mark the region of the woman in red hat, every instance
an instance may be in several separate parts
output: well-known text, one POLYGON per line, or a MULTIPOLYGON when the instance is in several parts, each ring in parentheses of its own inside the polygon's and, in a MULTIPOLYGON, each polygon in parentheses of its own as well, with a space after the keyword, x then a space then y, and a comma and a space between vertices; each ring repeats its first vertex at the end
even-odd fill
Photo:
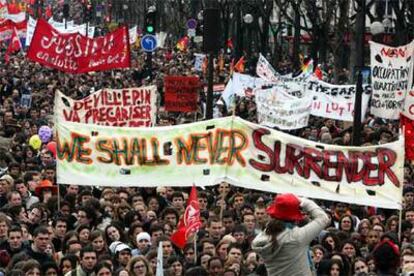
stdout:
POLYGON ((264 231, 257 236, 253 241, 252 246, 253 250, 260 254, 264 260, 268 275, 282 275, 299 276, 312 275, 312 266, 309 251, 309 243, 325 228, 330 224, 330 219, 326 213, 314 202, 305 198, 300 199, 292 194, 283 194, 275 197, 274 202, 267 208, 267 212, 271 219, 268 223, 264 231), (298 227, 296 223, 303 220, 304 216, 301 211, 309 214, 310 221, 302 227, 298 227))

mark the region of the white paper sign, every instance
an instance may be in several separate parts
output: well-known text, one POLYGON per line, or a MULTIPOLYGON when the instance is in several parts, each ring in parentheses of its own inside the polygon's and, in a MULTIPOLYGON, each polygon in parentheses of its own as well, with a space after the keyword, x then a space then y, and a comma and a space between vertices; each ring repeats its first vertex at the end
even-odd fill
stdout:
POLYGON ((223 92, 222 97, 228 107, 234 104, 234 98, 236 95, 242 97, 253 97, 254 95, 253 90, 267 84, 267 82, 261 78, 253 77, 249 75, 237 73, 233 73, 233 76, 227 84, 225 89, 223 92))
POLYGON ((137 38, 137 26, 135 26, 129 29, 129 42, 130 44, 134 44, 136 42, 137 38))
POLYGON ((279 75, 272 66, 262 54, 260 52, 258 63, 257 61, 256 70, 256 74, 263 79, 269 82, 277 82, 279 79, 279 75))
POLYGON ((255 97, 257 109, 258 123, 271 127, 277 127, 280 129, 289 130, 307 127, 312 104, 312 97, 308 96, 303 98, 294 97, 275 87, 268 89, 259 89, 255 90, 255 97))
POLYGON ((408 89, 409 73, 412 57, 414 42, 400 47, 391 47, 370 41, 371 59, 371 73, 372 89, 373 93, 371 101, 371 113, 378 117, 388 119, 399 119, 400 113, 403 109, 404 105, 404 100, 408 89))

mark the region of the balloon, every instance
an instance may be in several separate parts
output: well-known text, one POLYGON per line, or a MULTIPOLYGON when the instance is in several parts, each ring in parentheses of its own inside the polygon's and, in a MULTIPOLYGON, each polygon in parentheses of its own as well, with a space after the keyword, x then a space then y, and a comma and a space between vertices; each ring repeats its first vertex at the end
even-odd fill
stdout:
POLYGON ((42 142, 39 136, 40 135, 33 135, 29 140, 29 144, 32 148, 36 150, 40 149, 40 148, 42 144, 42 142))
POLYGON ((46 143, 50 141, 52 137, 53 131, 52 133, 52 129, 48 126, 41 126, 39 129, 38 134, 40 138, 40 140, 44 143, 46 143))
POLYGON ((53 153, 54 158, 56 158, 56 142, 52 141, 48 143, 46 147, 47 147, 47 149, 53 153))

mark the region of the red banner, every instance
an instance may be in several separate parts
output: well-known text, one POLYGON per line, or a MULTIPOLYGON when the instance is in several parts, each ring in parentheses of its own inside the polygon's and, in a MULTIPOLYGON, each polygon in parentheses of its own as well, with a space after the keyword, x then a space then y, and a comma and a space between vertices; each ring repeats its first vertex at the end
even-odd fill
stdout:
POLYGON ((195 76, 167 76, 164 78, 165 98, 165 111, 182 112, 192 112, 197 111, 198 91, 200 85, 199 78, 195 76))
POLYGON ((128 30, 126 26, 118 28, 117 30, 106 35, 92 39, 90 39, 80 34, 62 34, 57 31, 44 20, 39 18, 27 55, 28 58, 43 65, 57 69, 69 73, 83 73, 91 71, 99 71, 120 68, 126 68, 130 67, 130 50, 129 45, 128 30))
POLYGON ((16 23, 10 20, 6 20, 0 23, 0 42, 3 41, 11 39, 13 33, 13 29, 16 28, 19 38, 25 37, 26 36, 27 26, 27 21, 25 20, 21 22, 16 23))

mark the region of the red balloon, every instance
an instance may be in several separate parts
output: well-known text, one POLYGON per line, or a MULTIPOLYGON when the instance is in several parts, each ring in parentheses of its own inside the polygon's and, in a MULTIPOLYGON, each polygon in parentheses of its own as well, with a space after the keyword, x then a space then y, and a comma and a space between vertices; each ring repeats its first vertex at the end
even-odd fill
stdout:
POLYGON ((56 158, 56 142, 52 141, 47 144, 47 149, 53 153, 54 158, 56 158))

